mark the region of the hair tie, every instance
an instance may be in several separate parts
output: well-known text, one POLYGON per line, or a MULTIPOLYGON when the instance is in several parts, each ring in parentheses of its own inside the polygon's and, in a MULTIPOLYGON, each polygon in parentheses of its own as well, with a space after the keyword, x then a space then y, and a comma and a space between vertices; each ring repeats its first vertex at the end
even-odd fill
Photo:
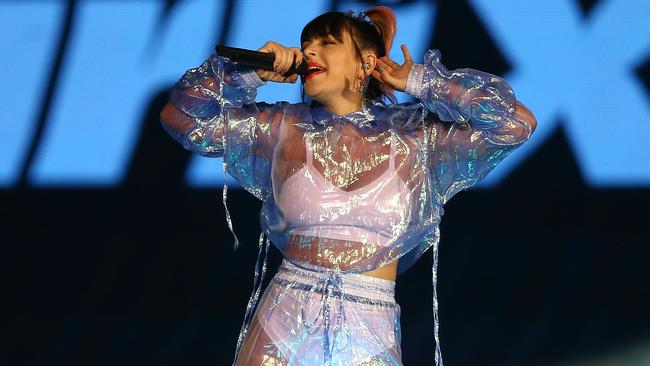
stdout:
POLYGON ((360 21, 365 22, 373 26, 374 26, 374 24, 372 20, 367 15, 365 12, 361 11, 355 14, 352 10, 348 11, 348 15, 353 18, 360 21))

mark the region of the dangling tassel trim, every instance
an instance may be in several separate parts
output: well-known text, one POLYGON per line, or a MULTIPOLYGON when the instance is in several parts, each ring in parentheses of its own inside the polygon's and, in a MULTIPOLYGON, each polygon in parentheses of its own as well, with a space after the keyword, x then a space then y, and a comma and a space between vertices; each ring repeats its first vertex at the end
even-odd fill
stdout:
MULTIPOLYGON (((227 205, 227 194, 228 188, 226 180, 227 178, 227 165, 225 161, 225 156, 222 164, 223 168, 223 175, 224 179, 223 188, 223 194, 222 198, 225 211, 225 215, 228 227, 233 237, 234 241, 234 249, 237 250, 239 245, 238 237, 235 234, 230 214, 227 205)), ((225 140, 224 143, 225 146, 225 140)))
POLYGON ((433 296, 433 306, 434 328, 434 337, 436 345, 435 352, 435 366, 443 366, 443 362, 442 357, 439 336, 439 319, 438 310, 437 287, 437 277, 438 255, 438 241, 433 239, 433 257, 432 274, 433 296))
POLYGON ((259 238, 258 249, 258 255, 255 267, 255 271, 252 292, 248 302, 244 318, 238 338, 233 366, 237 364, 238 359, 241 347, 248 331, 259 297, 267 268, 268 252, 270 241, 265 237, 264 233, 261 233, 259 238), (260 270, 260 259, 262 259, 262 265, 260 270))

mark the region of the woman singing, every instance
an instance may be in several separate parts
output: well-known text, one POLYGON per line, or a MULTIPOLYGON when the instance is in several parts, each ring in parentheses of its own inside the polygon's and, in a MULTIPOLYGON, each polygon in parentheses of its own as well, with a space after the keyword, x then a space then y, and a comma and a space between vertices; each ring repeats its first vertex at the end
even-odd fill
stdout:
MULTIPOLYGON (((376 7, 357 15, 332 12, 319 16, 306 25, 301 34, 301 48, 289 48, 270 40, 258 50, 275 54, 274 71, 252 70, 215 54, 198 67, 187 71, 175 86, 161 116, 165 128, 187 149, 210 157, 223 157, 228 171, 245 189, 264 202, 260 217, 263 232, 285 257, 250 320, 245 322, 237 348, 236 365, 401 365, 399 307, 394 298, 395 276, 412 265, 430 246, 434 252, 434 328, 437 364, 442 364, 438 342, 437 300, 435 290, 437 252, 442 206, 456 193, 474 185, 510 153, 529 138, 537 123, 529 110, 517 101, 508 83, 500 77, 472 69, 447 70, 441 63, 438 50, 427 51, 422 65, 413 62, 406 46, 402 45, 405 62, 399 65, 387 57, 396 29, 395 15, 388 7, 376 7), (310 72, 300 80, 309 102, 296 104, 255 102, 256 90, 266 82, 296 83, 298 76, 283 76, 292 64, 298 64, 307 60, 310 72), (393 90, 408 93, 417 99, 416 103, 394 104, 393 90)), ((249 313, 255 305, 255 294, 249 304, 249 313)))

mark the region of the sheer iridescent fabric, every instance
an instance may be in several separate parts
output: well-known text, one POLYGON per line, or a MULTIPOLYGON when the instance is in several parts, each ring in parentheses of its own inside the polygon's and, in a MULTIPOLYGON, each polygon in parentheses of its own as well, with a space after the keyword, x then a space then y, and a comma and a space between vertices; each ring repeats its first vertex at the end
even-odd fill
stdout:
MULTIPOLYGON (((188 70, 172 91, 170 101, 181 112, 176 119, 163 121, 166 128, 185 148, 206 156, 223 157, 228 172, 248 191, 263 202, 260 221, 263 232, 282 253, 286 261, 263 296, 250 328, 244 327, 242 336, 248 337, 238 359, 241 364, 252 364, 254 356, 284 365, 344 364, 401 365, 399 346, 399 310, 386 286, 374 292, 352 283, 355 276, 397 261, 400 273, 406 270, 431 246, 434 251, 433 277, 435 294, 437 248, 443 204, 458 192, 477 183, 511 152, 530 137, 531 126, 515 114, 516 99, 512 90, 503 78, 471 69, 447 70, 440 62, 440 54, 436 50, 427 52, 424 65, 415 65, 408 76, 407 91, 419 102, 387 105, 382 100, 366 100, 361 110, 344 115, 333 114, 316 102, 293 104, 283 103, 255 103, 256 89, 263 84, 254 72, 215 54, 197 68, 188 70), (284 316, 283 330, 275 333, 274 316, 284 316), (264 340, 267 346, 251 350, 251 338, 264 340), (381 314, 381 320, 360 322, 372 313, 381 314)), ((434 296, 435 332, 437 338, 437 300, 434 296)), ((442 364, 439 348, 436 353, 436 362, 442 364)))

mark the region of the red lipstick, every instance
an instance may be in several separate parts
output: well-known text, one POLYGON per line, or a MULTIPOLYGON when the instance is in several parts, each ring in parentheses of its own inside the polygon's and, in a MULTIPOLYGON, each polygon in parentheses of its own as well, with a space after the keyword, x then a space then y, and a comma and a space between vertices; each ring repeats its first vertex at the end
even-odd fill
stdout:
POLYGON ((305 77, 305 80, 309 79, 326 71, 327 69, 323 66, 315 62, 311 61, 307 64, 309 72, 305 77))

